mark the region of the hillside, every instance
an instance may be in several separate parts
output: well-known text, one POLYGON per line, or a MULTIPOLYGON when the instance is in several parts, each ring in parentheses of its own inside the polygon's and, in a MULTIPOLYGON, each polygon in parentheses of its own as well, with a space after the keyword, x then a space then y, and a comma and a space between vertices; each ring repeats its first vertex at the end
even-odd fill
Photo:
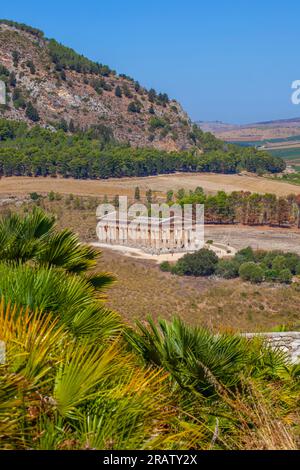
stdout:
POLYGON ((7 107, 1 107, 0 114, 3 118, 25 121, 30 124, 36 122, 45 127, 58 127, 72 131, 97 126, 103 134, 120 142, 127 142, 136 147, 152 147, 162 150, 173 151, 187 149, 197 144, 201 152, 201 144, 195 141, 190 120, 178 102, 172 100, 165 94, 159 94, 154 90, 146 90, 136 81, 124 75, 119 75, 107 66, 90 61, 69 48, 65 47, 53 40, 46 39, 43 32, 28 26, 0 19, 0 79, 7 83, 7 107))
POLYGON ((106 65, 96 63, 51 39, 47 39, 42 31, 29 26, 5 20, 0 20, 0 79, 6 83, 7 96, 6 105, 0 105, 0 176, 58 176, 89 179, 131 176, 145 176, 179 171, 233 173, 244 170, 262 173, 268 172, 275 173, 283 170, 285 166, 283 162, 255 149, 243 150, 239 147, 227 144, 193 124, 178 102, 169 99, 168 95, 145 89, 136 80, 124 75, 119 75, 106 65))
POLYGON ((216 137, 225 141, 255 142, 276 139, 285 139, 289 137, 299 137, 300 133, 300 118, 292 118, 290 119, 284 119, 259 122, 242 125, 229 124, 218 121, 209 121, 211 122, 199 121, 196 123, 203 132, 210 132, 216 136, 216 137))

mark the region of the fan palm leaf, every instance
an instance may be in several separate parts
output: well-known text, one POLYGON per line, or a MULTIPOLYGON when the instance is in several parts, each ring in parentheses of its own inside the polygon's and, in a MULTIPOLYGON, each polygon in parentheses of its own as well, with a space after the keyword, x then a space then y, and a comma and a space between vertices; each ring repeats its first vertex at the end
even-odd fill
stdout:
POLYGON ((215 335, 202 328, 193 328, 186 325, 182 320, 176 318, 171 322, 160 320, 157 327, 152 320, 148 318, 148 327, 140 323, 137 324, 138 331, 127 330, 125 335, 130 345, 141 354, 145 361, 164 367, 169 371, 181 387, 207 394, 214 394, 217 390, 219 382, 228 387, 236 386, 241 381, 241 372, 253 375, 258 373, 254 366, 256 362, 260 362, 260 374, 275 374, 285 370, 288 364, 286 355, 263 346, 262 342, 250 342, 241 336, 224 334, 215 335))
POLYGON ((28 307, 32 310, 38 309, 44 312, 50 312, 72 331, 74 335, 79 336, 83 335, 101 339, 119 335, 122 326, 119 315, 105 307, 104 303, 98 298, 98 292, 86 278, 72 274, 67 274, 63 271, 52 268, 44 268, 26 265, 16 265, 1 263, 0 268, 0 294, 8 304, 9 300, 20 306, 28 307))
POLYGON ((83 245, 75 234, 68 230, 58 231, 55 228, 55 218, 45 214, 40 208, 35 208, 33 211, 24 217, 16 214, 11 214, 0 219, 0 256, 2 260, 20 261, 23 262, 32 260, 39 264, 61 267, 68 271, 76 273, 84 272, 90 268, 95 266, 99 253, 95 248, 83 245))

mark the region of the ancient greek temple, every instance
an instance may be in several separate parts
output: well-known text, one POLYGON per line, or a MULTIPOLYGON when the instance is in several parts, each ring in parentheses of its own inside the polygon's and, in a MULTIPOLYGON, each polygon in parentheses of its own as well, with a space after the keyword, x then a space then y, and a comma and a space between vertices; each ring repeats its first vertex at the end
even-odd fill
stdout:
POLYGON ((175 216, 166 218, 148 217, 138 217, 134 219, 118 219, 116 211, 104 216, 98 220, 97 229, 97 235, 100 242, 104 244, 113 245, 120 245, 137 248, 149 253, 157 254, 195 251, 203 247, 204 241, 204 230, 202 224, 197 224, 190 220, 184 220, 180 217, 175 216))

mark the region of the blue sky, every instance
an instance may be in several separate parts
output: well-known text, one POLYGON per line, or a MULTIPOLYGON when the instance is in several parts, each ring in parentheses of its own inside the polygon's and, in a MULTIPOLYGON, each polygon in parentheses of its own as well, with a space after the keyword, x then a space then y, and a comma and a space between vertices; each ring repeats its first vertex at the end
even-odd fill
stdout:
POLYGON ((27 23, 44 30, 47 37, 52 37, 93 59, 109 65, 120 73, 125 73, 139 80, 141 84, 162 91, 179 100, 194 120, 221 120, 226 122, 241 123, 300 116, 300 107, 291 103, 291 83, 300 78, 300 2, 292 0, 155 0, 102 0, 68 1, 64 0, 38 1, 15 0, 1 5, 1 17, 27 23))

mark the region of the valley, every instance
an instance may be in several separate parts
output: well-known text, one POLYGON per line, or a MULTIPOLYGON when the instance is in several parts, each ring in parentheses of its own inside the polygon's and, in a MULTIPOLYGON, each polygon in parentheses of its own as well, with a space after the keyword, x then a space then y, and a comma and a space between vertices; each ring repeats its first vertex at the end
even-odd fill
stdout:
MULTIPOLYGON (((256 32, 251 22, 251 37, 243 42, 244 15, 231 25, 232 11, 225 22, 218 5, 222 27, 217 26, 215 4, 209 18, 207 1, 189 10, 184 4, 177 24, 177 5, 145 5, 143 1, 133 10, 124 2, 87 2, 86 9, 63 16, 65 4, 60 4, 53 23, 38 11, 32 15, 46 30, 8 19, 0 19, 0 83, 4 92, 0 106, 0 449, 5 450, 83 451, 84 466, 89 464, 86 456, 106 451, 105 463, 119 463, 114 451, 145 450, 150 460, 157 450, 168 452, 187 449, 196 454, 199 450, 300 450, 300 308, 300 119, 269 121, 240 126, 217 122, 193 122, 196 112, 210 116, 217 112, 234 114, 236 106, 243 106, 238 94, 237 64, 246 63, 251 75, 260 59, 256 53, 254 62, 246 57, 244 45, 256 42, 256 32), (206 93, 214 82, 212 64, 222 68, 226 86, 226 96, 206 93), (137 74, 135 79, 98 61, 102 57, 137 74), (158 88, 162 83, 190 109, 190 116, 179 101, 158 88), (76 46, 79 52, 47 36, 50 32, 76 46), (185 10, 198 20, 193 30, 191 17, 184 18, 185 10), (128 196, 127 209, 126 214, 120 196, 128 196), (230 27, 230 43, 223 33, 230 27), (232 67, 233 77, 227 76, 227 68, 232 67), (200 15, 206 28, 199 28, 200 15)), ((255 117, 261 113, 251 85, 251 106, 239 110, 255 117)), ((135 457, 121 457, 120 462, 137 465, 147 461, 135 457)), ((267 34, 271 22, 262 22, 267 34)))

